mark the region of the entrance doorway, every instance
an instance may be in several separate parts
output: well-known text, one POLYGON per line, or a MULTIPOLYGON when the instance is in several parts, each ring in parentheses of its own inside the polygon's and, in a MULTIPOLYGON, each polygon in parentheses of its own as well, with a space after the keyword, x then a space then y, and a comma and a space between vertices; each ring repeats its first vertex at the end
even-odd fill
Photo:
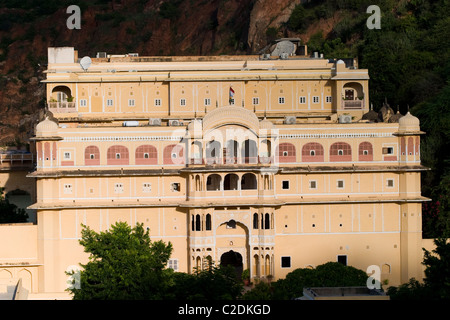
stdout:
POLYGON ((221 255, 220 264, 222 266, 226 266, 230 265, 235 268, 236 276, 239 280, 240 279, 242 274, 243 268, 243 259, 241 254, 232 250, 231 250, 221 255))

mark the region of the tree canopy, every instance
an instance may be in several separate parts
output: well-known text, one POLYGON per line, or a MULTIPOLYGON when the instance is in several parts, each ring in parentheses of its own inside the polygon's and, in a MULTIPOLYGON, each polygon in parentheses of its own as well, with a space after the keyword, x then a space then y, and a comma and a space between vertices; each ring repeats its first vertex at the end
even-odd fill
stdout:
POLYGON ((144 231, 143 224, 137 224, 132 229, 126 222, 118 222, 111 226, 110 230, 98 233, 84 225, 80 242, 86 252, 90 253, 89 262, 81 265, 83 269, 80 273, 80 288, 72 288, 73 298, 77 300, 93 299, 112 300, 151 299, 162 299, 164 294, 171 283, 172 270, 165 267, 172 252, 172 244, 159 241, 151 242, 148 230, 144 231))

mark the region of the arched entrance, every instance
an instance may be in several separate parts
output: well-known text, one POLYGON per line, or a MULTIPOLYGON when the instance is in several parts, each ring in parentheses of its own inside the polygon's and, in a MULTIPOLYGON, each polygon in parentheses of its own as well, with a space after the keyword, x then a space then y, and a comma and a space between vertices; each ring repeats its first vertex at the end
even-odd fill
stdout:
POLYGON ((221 255, 220 264, 222 266, 227 266, 229 265, 235 268, 236 276, 239 280, 240 279, 242 274, 243 268, 243 258, 241 254, 232 250, 228 251, 221 255))

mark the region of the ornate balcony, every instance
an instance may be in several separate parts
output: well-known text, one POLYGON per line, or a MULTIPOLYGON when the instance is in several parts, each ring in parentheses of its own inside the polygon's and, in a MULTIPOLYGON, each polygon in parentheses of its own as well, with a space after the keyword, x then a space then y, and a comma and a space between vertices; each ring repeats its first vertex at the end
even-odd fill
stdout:
POLYGON ((342 100, 342 108, 345 109, 352 110, 363 109, 364 105, 364 100, 359 100, 359 99, 357 100, 342 100))
POLYGON ((48 103, 49 111, 51 111, 53 113, 71 113, 76 112, 76 103, 74 102, 69 102, 65 101, 61 102, 53 102, 53 101, 48 103))

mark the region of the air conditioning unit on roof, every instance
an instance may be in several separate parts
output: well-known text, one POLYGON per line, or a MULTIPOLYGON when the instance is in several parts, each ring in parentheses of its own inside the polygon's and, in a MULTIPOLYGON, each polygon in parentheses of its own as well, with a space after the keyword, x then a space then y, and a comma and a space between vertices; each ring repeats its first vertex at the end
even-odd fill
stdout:
POLYGON ((181 126, 182 124, 183 123, 179 120, 169 120, 169 126, 181 126))
POLYGON ((159 118, 150 118, 149 121, 149 125, 156 126, 160 126, 161 124, 161 119, 159 118))
POLYGON ((294 116, 286 116, 284 122, 286 124, 295 124, 296 122, 296 117, 294 116))
POLYGON ((352 121, 352 116, 350 115, 340 115, 339 118, 339 123, 351 123, 352 121))

